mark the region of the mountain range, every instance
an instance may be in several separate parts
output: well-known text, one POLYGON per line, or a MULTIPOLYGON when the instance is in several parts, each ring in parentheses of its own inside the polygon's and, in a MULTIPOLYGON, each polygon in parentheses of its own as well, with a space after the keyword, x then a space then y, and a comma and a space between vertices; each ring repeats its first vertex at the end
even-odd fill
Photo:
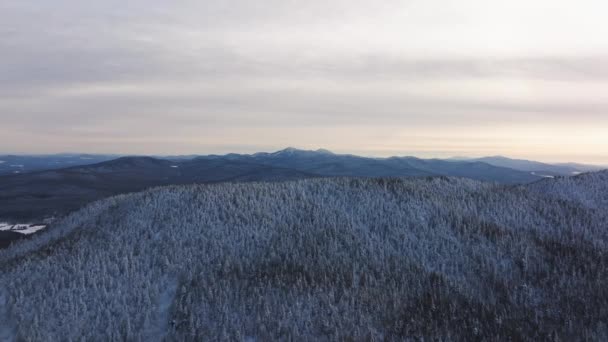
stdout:
MULTIPOLYGON (((0 175, 29 173, 28 172, 58 169, 95 164, 116 159, 125 156, 121 155, 101 154, 89 154, 65 153, 63 154, 41 155, 0 155, 0 175)), ((492 156, 479 158, 455 157, 444 159, 431 159, 438 160, 465 162, 481 162, 495 166, 509 168, 521 171, 534 172, 541 175, 561 175, 568 176, 585 172, 598 171, 608 167, 602 166, 574 163, 544 163, 530 160, 514 159, 502 156, 492 156)), ((175 161, 184 161, 202 157, 221 157, 238 159, 249 156, 255 156, 259 157, 276 154, 285 154, 289 152, 299 154, 304 152, 331 155, 336 155, 325 149, 313 151, 306 151, 293 148, 289 148, 275 153, 258 153, 253 155, 231 154, 220 156, 183 155, 169 156, 150 156, 154 158, 175 161)), ((395 157, 393 158, 420 159, 412 157, 395 157)), ((367 158, 371 159, 383 159, 381 158, 367 158)))
POLYGON ((0 220, 37 220, 53 216, 61 216, 92 201, 117 194, 140 191, 150 187, 177 184, 260 181, 282 181, 309 178, 338 177, 405 177, 450 176, 507 184, 522 184, 535 182, 548 176, 571 175, 584 171, 570 166, 561 166, 493 157, 476 160, 448 160, 407 157, 374 158, 343 154, 335 154, 326 150, 311 151, 288 148, 273 153, 237 154, 176 157, 146 157, 136 156, 113 159, 109 156, 85 157, 81 155, 51 156, 44 162, 34 162, 35 157, 30 157, 30 169, 46 165, 59 165, 67 163, 86 163, 82 165, 4 175, 0 176, 0 220), (98 163, 89 163, 97 160, 103 160, 98 163))
POLYGON ((532 172, 537 175, 546 177, 555 176, 571 176, 586 172, 591 172, 605 169, 605 167, 600 166, 571 163, 564 163, 552 164, 520 159, 514 159, 501 156, 490 156, 492 157, 470 158, 451 158, 450 161, 474 161, 487 163, 496 166, 509 168, 522 171, 532 172))

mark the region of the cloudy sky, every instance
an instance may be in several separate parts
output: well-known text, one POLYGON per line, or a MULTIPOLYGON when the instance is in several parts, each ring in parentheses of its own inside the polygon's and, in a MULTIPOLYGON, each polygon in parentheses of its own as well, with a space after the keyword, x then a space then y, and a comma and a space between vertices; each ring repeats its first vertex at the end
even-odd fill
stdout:
POLYGON ((491 0, 306 0, 271 0, 137 1, 1 0, 0 5, 0 153, 96 152, 138 154, 175 154, 271 151, 288 146, 319 148, 366 155, 474 156, 499 154, 550 161, 576 161, 608 164, 608 3, 604 0, 491 0))

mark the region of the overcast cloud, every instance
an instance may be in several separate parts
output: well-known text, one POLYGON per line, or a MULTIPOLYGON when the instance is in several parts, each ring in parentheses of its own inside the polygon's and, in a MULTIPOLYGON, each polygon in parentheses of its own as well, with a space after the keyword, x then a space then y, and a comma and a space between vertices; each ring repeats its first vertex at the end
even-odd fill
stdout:
POLYGON ((231 0, 181 1, 45 1, 0 1, 0 152, 22 153, 79 152, 170 154, 250 152, 293 146, 372 155, 403 155, 436 156, 501 154, 552 161, 567 160, 608 164, 608 21, 608 3, 599 0, 559 1, 416 0, 394 1, 351 0, 267 1, 231 0))

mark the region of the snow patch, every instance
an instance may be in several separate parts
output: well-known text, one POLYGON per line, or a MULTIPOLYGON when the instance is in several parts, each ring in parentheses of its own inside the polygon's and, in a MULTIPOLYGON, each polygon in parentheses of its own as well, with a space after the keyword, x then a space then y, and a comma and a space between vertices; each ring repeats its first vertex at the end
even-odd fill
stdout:
POLYGON ((554 176, 550 175, 546 175, 538 174, 535 172, 531 172, 532 175, 538 176, 546 178, 555 178, 554 176))
POLYGON ((0 222, 0 231, 11 231, 27 235, 32 234, 43 229, 47 227, 46 225, 38 224, 14 224, 4 223, 0 222))

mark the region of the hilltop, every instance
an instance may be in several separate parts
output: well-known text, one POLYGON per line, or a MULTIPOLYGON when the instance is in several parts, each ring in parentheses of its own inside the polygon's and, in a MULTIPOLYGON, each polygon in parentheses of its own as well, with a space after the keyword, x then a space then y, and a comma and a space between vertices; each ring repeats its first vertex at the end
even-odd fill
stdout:
POLYGON ((58 222, 53 229, 0 251, 0 299, 5 299, 1 330, 20 340, 104 340, 273 340, 410 339, 475 340, 603 340, 607 336, 608 306, 608 208, 596 190, 607 187, 605 174, 577 177, 573 184, 549 178, 544 186, 509 186, 448 177, 358 179, 348 178, 316 179, 274 183, 226 183, 211 185, 173 186, 98 201, 58 222), (574 185, 581 196, 564 201, 552 189, 562 187, 567 194, 574 185))

